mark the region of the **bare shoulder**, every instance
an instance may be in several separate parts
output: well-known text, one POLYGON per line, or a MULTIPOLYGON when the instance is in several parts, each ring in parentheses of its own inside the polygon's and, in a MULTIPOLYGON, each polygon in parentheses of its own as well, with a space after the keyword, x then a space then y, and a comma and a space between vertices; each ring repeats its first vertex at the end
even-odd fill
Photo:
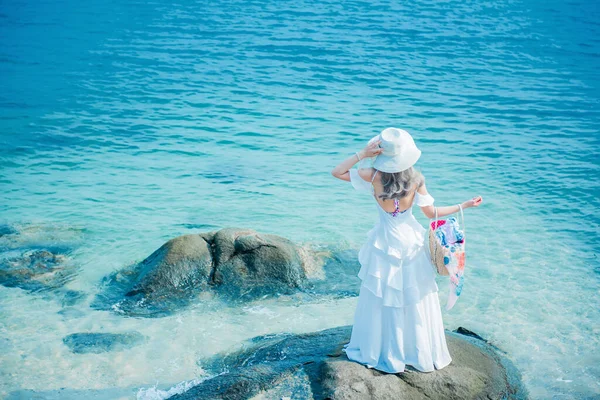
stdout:
POLYGON ((360 168, 362 169, 358 169, 359 177, 360 175, 363 180, 370 182, 372 178, 375 171, 375 169, 373 168, 360 168))

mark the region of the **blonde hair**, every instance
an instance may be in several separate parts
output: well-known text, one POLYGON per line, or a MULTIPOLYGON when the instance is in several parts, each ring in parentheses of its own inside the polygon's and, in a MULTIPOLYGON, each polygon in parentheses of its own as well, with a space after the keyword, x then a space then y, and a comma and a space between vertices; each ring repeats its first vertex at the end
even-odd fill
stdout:
POLYGON ((422 186, 425 180, 423 175, 418 171, 412 167, 400 172, 392 173, 387 173, 379 170, 381 182, 383 187, 383 192, 377 196, 382 199, 400 199, 405 197, 410 194, 413 190, 417 189, 422 186))

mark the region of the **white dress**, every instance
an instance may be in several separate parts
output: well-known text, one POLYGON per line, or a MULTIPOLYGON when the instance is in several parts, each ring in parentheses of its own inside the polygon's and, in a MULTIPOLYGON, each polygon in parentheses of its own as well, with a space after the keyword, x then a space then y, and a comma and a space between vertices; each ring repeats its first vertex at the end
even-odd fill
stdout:
MULTIPOLYGON (((362 279, 350 342, 343 347, 349 359, 384 372, 393 373, 404 372, 406 363, 423 372, 429 372, 446 367, 452 360, 447 347, 435 275, 426 243, 426 231, 412 214, 412 207, 394 216, 382 208, 374 197, 380 220, 367 234, 367 240, 357 255, 361 266, 358 276, 362 279)), ((362 179, 356 169, 350 169, 350 176, 353 187, 360 191, 373 192, 371 183, 362 179)), ((433 204, 434 199, 429 195, 424 196, 416 193, 412 205, 424 206, 433 204)))

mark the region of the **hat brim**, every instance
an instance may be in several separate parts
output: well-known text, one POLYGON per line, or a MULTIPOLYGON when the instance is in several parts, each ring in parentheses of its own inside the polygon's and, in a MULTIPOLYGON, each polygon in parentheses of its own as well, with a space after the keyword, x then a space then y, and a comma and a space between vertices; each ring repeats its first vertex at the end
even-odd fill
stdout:
POLYGON ((371 144, 380 138, 380 134, 379 134, 375 136, 369 140, 367 145, 370 145, 371 144))
POLYGON ((380 153, 373 162, 373 168, 383 172, 394 173, 403 171, 413 166, 417 162, 421 155, 421 151, 417 148, 413 148, 399 155, 391 156, 387 156, 380 153))

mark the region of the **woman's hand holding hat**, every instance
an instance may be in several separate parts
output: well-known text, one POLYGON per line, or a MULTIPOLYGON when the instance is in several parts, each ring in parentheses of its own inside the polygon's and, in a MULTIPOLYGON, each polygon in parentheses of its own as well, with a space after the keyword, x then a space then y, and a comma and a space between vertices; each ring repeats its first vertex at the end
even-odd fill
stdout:
POLYGON ((371 142, 360 152, 361 154, 361 159, 367 157, 374 157, 380 154, 383 150, 383 149, 379 147, 379 145, 381 141, 380 140, 376 140, 376 141, 371 142))
POLYGON ((333 176, 342 180, 350 181, 350 175, 349 170, 358 162, 365 158, 369 158, 378 156, 384 150, 379 147, 379 140, 371 140, 367 146, 358 152, 349 157, 334 168, 331 172, 333 176))

